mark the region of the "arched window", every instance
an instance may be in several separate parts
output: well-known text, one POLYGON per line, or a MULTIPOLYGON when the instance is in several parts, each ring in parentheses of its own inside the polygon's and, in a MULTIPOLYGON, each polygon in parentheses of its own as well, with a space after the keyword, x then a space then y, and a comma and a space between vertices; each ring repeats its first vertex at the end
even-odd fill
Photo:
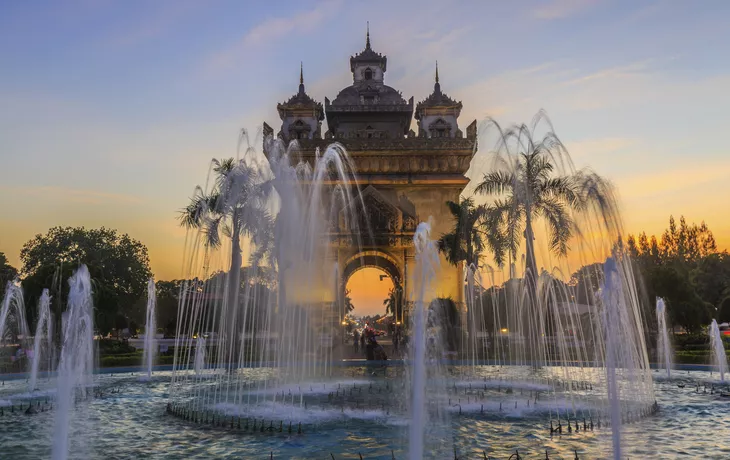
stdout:
POLYGON ((431 138, 438 138, 451 137, 451 125, 445 122, 443 119, 440 118, 427 127, 431 138))
POLYGON ((364 72, 364 76, 365 80, 371 80, 373 76, 373 71, 369 68, 367 68, 364 72))

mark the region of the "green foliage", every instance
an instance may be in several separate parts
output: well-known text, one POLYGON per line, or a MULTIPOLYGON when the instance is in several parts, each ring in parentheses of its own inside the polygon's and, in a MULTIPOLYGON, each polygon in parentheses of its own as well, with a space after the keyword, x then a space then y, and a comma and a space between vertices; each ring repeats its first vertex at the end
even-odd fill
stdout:
POLYGON ((110 339, 99 339, 98 344, 99 354, 103 356, 104 355, 116 355, 129 354, 136 353, 136 348, 131 346, 127 343, 121 341, 110 339))
POLYGON ((258 248, 251 257, 258 258, 269 249, 272 241, 273 221, 266 208, 262 203, 271 190, 271 183, 267 181, 258 173, 257 169, 246 164, 243 160, 238 161, 230 158, 212 161, 212 168, 215 175, 213 189, 208 193, 199 186, 187 206, 181 212, 179 217, 181 226, 203 230, 201 234, 207 246, 215 248, 220 246, 222 237, 230 238, 233 243, 232 247, 233 255, 232 268, 236 265, 240 269, 240 237, 247 235, 258 248))
POLYGON ((439 251, 444 254, 448 262, 455 266, 464 261, 467 266, 478 265, 480 256, 485 247, 489 246, 498 258, 501 254, 500 247, 504 244, 499 238, 500 234, 496 232, 484 232, 483 227, 490 208, 483 206, 475 206, 473 198, 461 198, 459 204, 448 200, 446 203, 454 219, 454 228, 450 233, 444 234, 440 237, 437 243, 439 251))
POLYGON ((568 284, 571 287, 574 294, 576 303, 586 305, 593 305, 595 293, 598 291, 604 278, 603 273, 603 263, 595 263, 590 265, 582 266, 579 270, 572 274, 568 284))
POLYGON ((26 295, 26 307, 29 317, 34 317, 37 303, 43 288, 52 288, 51 293, 57 300, 55 312, 60 319, 58 307, 66 304, 68 278, 79 265, 87 264, 93 283, 96 326, 103 335, 119 324, 126 324, 130 307, 145 294, 147 282, 151 274, 147 249, 143 244, 125 234, 109 229, 86 229, 82 227, 53 227, 44 235, 39 234, 25 244, 21 250, 20 256, 22 264, 23 284, 26 295))
MULTIPOLYGON (((142 353, 129 356, 119 356, 115 355, 103 356, 99 359, 101 367, 133 367, 142 365, 142 353)), ((173 356, 167 355, 159 355, 157 358, 157 365, 168 365, 173 364, 173 356)))
POLYGON ((460 334, 460 320, 458 307, 452 298, 438 298, 433 300, 429 306, 428 320, 427 327, 441 327, 443 345, 450 351, 458 351, 460 334))
POLYGON ((566 149, 552 130, 551 124, 541 110, 535 117, 531 125, 517 125, 503 131, 495 121, 490 122, 501 133, 495 163, 497 167, 483 176, 482 181, 475 189, 476 193, 497 197, 488 213, 488 234, 500 236, 493 238, 501 243, 495 246, 495 260, 499 265, 508 251, 510 261, 516 261, 521 239, 526 239, 526 264, 533 277, 538 276, 533 241, 535 237, 533 230, 535 219, 541 219, 547 224, 550 250, 558 256, 565 256, 569 249, 568 243, 576 229, 574 213, 591 207, 599 212, 607 223, 612 223, 616 213, 612 190, 609 184, 594 173, 580 172, 574 173, 563 165, 569 162, 566 149), (536 128, 544 120, 550 128, 542 138, 536 138, 536 128))
POLYGON ((16 269, 9 264, 7 258, 4 253, 0 252, 0 299, 2 299, 4 295, 7 283, 14 280, 18 273, 16 269))
POLYGON ((396 278, 394 287, 389 290, 388 297, 384 299, 383 304, 386 308, 386 315, 390 314, 399 321, 403 321, 403 306, 405 302, 403 287, 396 278))
POLYGON ((350 298, 351 291, 350 289, 346 289, 344 299, 344 307, 345 313, 346 315, 350 313, 354 310, 355 306, 353 305, 351 297, 350 298))
POLYGON ((699 225, 689 224, 681 216, 678 225, 673 217, 670 217, 668 227, 659 239, 642 233, 637 236, 629 235, 626 242, 626 247, 633 259, 635 267, 635 273, 644 288, 647 306, 644 310, 652 325, 654 324, 653 305, 656 297, 661 297, 666 301, 669 320, 672 325, 678 325, 690 332, 696 332, 707 326, 713 317, 719 321, 730 321, 730 255, 726 252, 718 253, 713 234, 703 222, 699 225))

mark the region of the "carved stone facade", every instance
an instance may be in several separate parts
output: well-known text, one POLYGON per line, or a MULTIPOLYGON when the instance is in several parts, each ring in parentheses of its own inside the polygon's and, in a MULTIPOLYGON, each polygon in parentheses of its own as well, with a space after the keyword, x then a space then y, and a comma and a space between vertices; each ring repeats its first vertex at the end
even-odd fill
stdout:
MULTIPOLYGON (((449 231, 454 224, 445 201, 456 201, 469 181, 465 174, 469 168, 476 148, 476 121, 468 125, 465 137, 456 122, 462 106, 442 93, 437 79, 434 92, 416 107, 419 137, 410 128, 413 118, 413 97, 407 103, 399 92, 383 84, 387 58, 372 50, 368 31, 365 50, 350 59, 353 84, 342 90, 332 102, 326 99, 324 109, 329 129, 322 140, 315 135, 298 137, 299 154, 291 157, 313 165, 319 151, 323 151, 333 142, 339 142, 351 157, 358 186, 351 189, 354 208, 341 209, 336 220, 330 223, 328 235, 322 235, 330 245, 330 255, 340 266, 339 301, 351 274, 367 266, 379 267, 403 286, 408 302, 413 300, 413 269, 414 259, 413 236, 419 222, 431 220, 433 239, 449 231), (354 220, 345 217, 357 215, 354 220)), ((442 257, 433 296, 450 297, 463 306, 463 268, 450 265, 442 257)), ((273 130, 265 123, 264 135, 273 135, 273 130)), ((313 114, 319 116, 315 102, 314 109, 313 114)))

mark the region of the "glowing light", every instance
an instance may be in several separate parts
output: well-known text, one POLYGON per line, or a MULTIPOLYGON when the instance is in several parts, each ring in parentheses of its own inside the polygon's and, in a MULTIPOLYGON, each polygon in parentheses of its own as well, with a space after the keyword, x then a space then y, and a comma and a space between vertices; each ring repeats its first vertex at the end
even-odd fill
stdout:
POLYGON ((503 333, 508 333, 508 329, 506 328, 502 328, 501 331, 503 333))

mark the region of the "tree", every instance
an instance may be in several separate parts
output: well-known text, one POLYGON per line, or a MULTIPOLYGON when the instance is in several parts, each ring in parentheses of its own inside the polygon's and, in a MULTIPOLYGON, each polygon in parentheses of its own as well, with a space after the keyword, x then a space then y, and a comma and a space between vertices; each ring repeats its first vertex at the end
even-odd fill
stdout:
POLYGON ((18 274, 17 270, 9 264, 7 258, 4 253, 0 252, 0 300, 4 297, 6 286, 7 283, 14 280, 18 274))
POLYGON ((461 198, 459 203, 449 201, 445 202, 454 219, 454 226, 452 231, 441 236, 437 242, 439 252, 443 253, 449 263, 456 266, 461 262, 465 262, 467 266, 478 266, 480 254, 488 245, 493 251, 498 264, 501 265, 501 256, 503 252, 498 249, 502 245, 499 232, 483 232, 482 227, 482 222, 489 214, 489 209, 485 206, 475 206, 473 198, 461 198))
POLYGON ((459 313, 457 305, 451 298, 436 298, 430 304, 428 308, 428 315, 427 324, 428 328, 437 328, 441 334, 440 338, 443 346, 450 351, 458 350, 460 326, 459 313))
POLYGON ((394 280, 394 286, 388 291, 388 297, 384 299, 383 304, 386 308, 386 315, 391 314, 397 320, 403 321, 402 309, 404 301, 403 294, 403 289, 398 279, 394 280))
MULTIPOLYGON (((180 225, 190 229, 198 229, 207 247, 216 248, 221 246, 223 237, 231 239, 231 261, 226 289, 228 305, 237 305, 241 280, 242 252, 240 238, 249 237, 256 248, 251 257, 257 261, 269 250, 272 239, 273 221, 265 206, 265 200, 271 188, 271 183, 263 179, 256 168, 248 165, 243 160, 237 161, 230 158, 222 160, 213 160, 214 184, 210 193, 198 187, 188 206, 180 212, 180 225)), ((235 319, 229 324, 235 328, 235 319)))
POLYGON ((627 249, 633 260, 637 284, 644 288, 646 306, 644 310, 649 318, 654 318, 651 314, 656 297, 661 297, 665 300, 669 319, 672 325, 679 325, 690 331, 695 331, 709 323, 712 317, 720 319, 730 317, 730 257, 725 253, 718 253, 714 237, 704 222, 699 225, 687 223, 682 215, 678 225, 673 216, 670 216, 668 228, 663 232, 661 239, 641 233, 637 238, 630 234, 627 239, 627 249))
POLYGON ((603 269, 603 263, 595 263, 582 267, 573 274, 568 282, 568 286, 572 288, 573 295, 575 296, 575 302, 579 304, 589 305, 593 305, 595 300, 594 296, 599 289, 604 280, 603 269))
POLYGON ((720 253, 709 254, 702 258, 691 272, 690 278, 700 298, 712 306, 712 316, 720 322, 722 322, 730 320, 730 289, 730 254, 724 252, 720 253))
POLYGON ((126 234, 120 234, 115 230, 103 228, 88 230, 82 227, 53 227, 44 235, 39 234, 22 246, 20 256, 22 264, 23 284, 26 295, 26 311, 34 317, 38 299, 43 288, 56 287, 52 293, 58 297, 56 320, 60 321, 60 311, 66 303, 68 277, 83 263, 88 267, 93 282, 96 327, 103 333, 109 332, 118 321, 119 314, 126 318, 137 300, 145 294, 148 280, 151 276, 147 249, 143 244, 126 234))
POLYGON ((176 330, 178 302, 179 302, 180 292, 183 282, 182 280, 173 280, 171 281, 161 281, 157 282, 155 287, 156 291, 157 324, 161 326, 166 336, 173 336, 176 330))
POLYGON ((350 296, 351 292, 350 288, 345 290, 344 303, 344 307, 345 315, 346 315, 350 313, 354 310, 355 306, 352 304, 352 300, 350 296))
POLYGON ((482 182, 475 189, 476 193, 501 197, 494 201, 489 232, 503 234, 504 245, 496 246, 495 260, 502 260, 504 250, 508 250, 512 261, 516 261, 520 238, 524 238, 526 243, 526 260, 528 275, 534 285, 538 276, 534 245, 535 236, 533 230, 535 219, 540 218, 546 221, 549 233, 549 247, 557 256, 565 256, 569 248, 568 244, 576 229, 572 212, 585 210, 592 205, 600 210, 607 222, 615 217, 615 209, 609 184, 595 174, 582 172, 561 172, 562 163, 568 162, 566 149, 551 128, 542 139, 535 139, 535 129, 543 119, 550 124, 542 110, 535 117, 531 127, 524 125, 514 126, 504 132, 494 120, 490 122, 499 129, 500 139, 496 153, 497 167, 483 176, 482 182))

